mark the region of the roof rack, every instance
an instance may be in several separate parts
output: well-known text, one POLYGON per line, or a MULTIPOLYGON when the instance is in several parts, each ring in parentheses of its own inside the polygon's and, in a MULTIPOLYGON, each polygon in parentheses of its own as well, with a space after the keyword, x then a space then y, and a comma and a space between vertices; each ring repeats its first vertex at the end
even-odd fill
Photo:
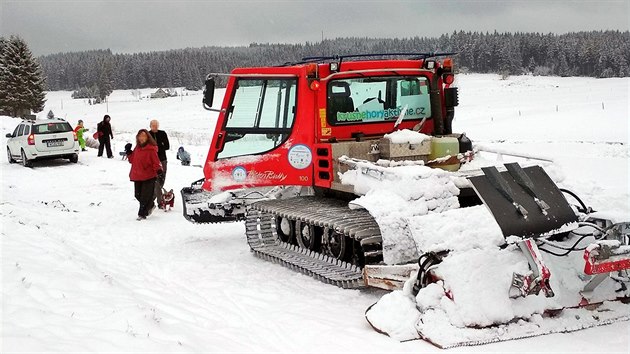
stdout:
POLYGON ((323 56, 311 56, 302 58, 299 62, 288 62, 279 66, 290 66, 311 63, 315 63, 333 61, 337 61, 340 63, 345 59, 369 58, 369 60, 374 60, 385 57, 400 56, 408 57, 409 60, 418 60, 436 57, 456 55, 458 52, 426 52, 422 53, 414 52, 396 52, 392 53, 373 53, 353 54, 345 55, 323 56))

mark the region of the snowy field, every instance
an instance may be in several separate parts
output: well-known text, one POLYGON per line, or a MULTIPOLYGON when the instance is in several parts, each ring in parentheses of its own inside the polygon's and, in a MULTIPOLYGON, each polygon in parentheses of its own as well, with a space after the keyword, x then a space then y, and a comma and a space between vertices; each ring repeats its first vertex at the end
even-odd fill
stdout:
MULTIPOLYGON (((243 224, 193 225, 182 218, 179 192, 173 212, 156 211, 146 222, 135 222, 137 206, 128 177, 129 164, 117 155, 139 128, 148 127, 150 119, 158 119, 172 139, 166 187, 178 191, 203 175, 200 167, 182 167, 175 158, 175 149, 182 145, 192 153, 192 165, 203 164, 217 115, 202 110, 200 92, 190 92, 188 96, 138 101, 130 91, 121 90, 113 92, 108 105, 89 106, 84 100, 72 100, 69 92, 50 92, 43 116, 50 110, 72 123, 82 118, 92 133, 106 111, 113 117, 115 160, 97 159, 95 149, 81 154, 77 165, 61 161, 41 162, 31 169, 1 161, 2 194, 0 199, 2 270, 2 303, 1 352, 408 352, 419 353, 441 351, 422 341, 400 343, 373 331, 364 319, 364 311, 385 293, 377 290, 342 290, 254 257, 246 244, 243 224)), ((454 126, 482 146, 552 157, 566 176, 561 185, 576 191, 597 210, 612 210, 621 215, 630 215, 629 79, 556 78, 522 76, 501 80, 495 75, 463 75, 458 78, 460 101, 454 126)), ((630 323, 619 323, 583 331, 453 350, 448 352, 630 352, 630 323)), ((8 117, 0 117, 1 144, 19 121, 8 117)), ((153 90, 141 90, 145 96, 153 90)))

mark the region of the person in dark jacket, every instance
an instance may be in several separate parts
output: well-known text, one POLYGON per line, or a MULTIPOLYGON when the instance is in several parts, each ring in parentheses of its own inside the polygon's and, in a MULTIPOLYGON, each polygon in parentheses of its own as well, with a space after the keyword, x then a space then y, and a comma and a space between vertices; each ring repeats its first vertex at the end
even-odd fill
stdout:
POLYGON ((130 143, 126 144, 125 149, 128 159, 131 165, 130 176, 130 180, 134 182, 135 198, 139 201, 138 220, 143 220, 150 215, 155 207, 154 201, 154 190, 157 178, 163 175, 163 170, 158 157, 158 149, 156 143, 146 129, 141 129, 136 136, 136 145, 132 152, 130 143))
POLYGON ((180 146, 177 153, 177 159, 180 160, 182 165, 185 166, 189 166, 191 162, 190 152, 189 154, 187 151, 186 152, 183 146, 180 146))
POLYGON ((162 177, 157 180, 155 184, 155 197, 158 202, 158 206, 162 196, 162 192, 165 182, 166 175, 167 171, 167 161, 166 150, 170 150, 170 145, 168 137, 165 131, 159 129, 159 122, 156 120, 152 120, 150 123, 150 134, 157 144, 158 152, 158 156, 163 168, 163 173, 162 177))
POLYGON ((110 122, 111 119, 109 115, 105 115, 102 121, 97 124, 97 130, 96 134, 99 141, 98 157, 101 157, 103 154, 103 150, 105 147, 107 154, 107 158, 113 158, 111 147, 111 139, 113 139, 113 134, 110 122))

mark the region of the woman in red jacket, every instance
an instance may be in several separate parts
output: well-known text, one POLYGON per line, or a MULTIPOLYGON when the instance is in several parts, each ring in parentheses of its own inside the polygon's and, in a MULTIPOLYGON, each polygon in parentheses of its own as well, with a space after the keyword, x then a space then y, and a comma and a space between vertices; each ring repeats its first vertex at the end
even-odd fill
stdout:
POLYGON ((135 198, 139 201, 138 221, 143 220, 150 215, 155 207, 154 201, 154 187, 156 182, 156 178, 163 173, 162 167, 157 153, 158 149, 156 142, 151 136, 146 129, 140 129, 136 136, 136 146, 132 152, 130 143, 125 146, 125 150, 129 161, 131 165, 130 180, 134 182, 135 192, 135 198))

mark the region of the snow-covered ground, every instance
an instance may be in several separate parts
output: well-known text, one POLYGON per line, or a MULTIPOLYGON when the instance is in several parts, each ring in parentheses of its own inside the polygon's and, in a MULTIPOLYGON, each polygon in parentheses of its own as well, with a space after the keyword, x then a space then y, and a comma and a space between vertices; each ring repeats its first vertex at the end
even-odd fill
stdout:
MULTIPOLYGON (((77 165, 61 161, 44 162, 28 169, 1 161, 2 194, 0 199, 2 274, 2 305, 1 352, 85 352, 251 352, 431 352, 440 350, 422 341, 401 343, 374 332, 363 318, 365 309, 385 293, 375 290, 341 290, 251 256, 245 240, 243 224, 193 225, 183 219, 179 197, 172 213, 157 212, 145 222, 135 222, 136 204, 128 177, 129 164, 116 155, 139 128, 147 127, 150 119, 158 119, 171 138, 173 148, 183 145, 192 153, 192 165, 203 164, 216 117, 202 109, 200 93, 190 92, 188 96, 137 101, 129 90, 114 91, 108 105, 89 106, 84 100, 72 100, 69 92, 50 92, 44 115, 50 110, 74 124, 81 118, 92 132, 107 110, 113 119, 115 160, 97 159, 94 149, 82 154, 77 165)), ((602 79, 522 76, 501 80, 495 75, 460 75, 460 103, 454 128, 467 133, 476 143, 494 148, 553 157, 566 175, 562 185, 575 190, 596 209, 613 210, 622 215, 630 215, 629 79, 602 79)), ((620 323, 569 334, 560 334, 453 351, 498 352, 630 352, 630 324, 620 323)), ((179 166, 172 149, 166 186, 176 191, 202 176, 201 168, 179 166)), ((18 120, 0 117, 1 145, 18 120)))

